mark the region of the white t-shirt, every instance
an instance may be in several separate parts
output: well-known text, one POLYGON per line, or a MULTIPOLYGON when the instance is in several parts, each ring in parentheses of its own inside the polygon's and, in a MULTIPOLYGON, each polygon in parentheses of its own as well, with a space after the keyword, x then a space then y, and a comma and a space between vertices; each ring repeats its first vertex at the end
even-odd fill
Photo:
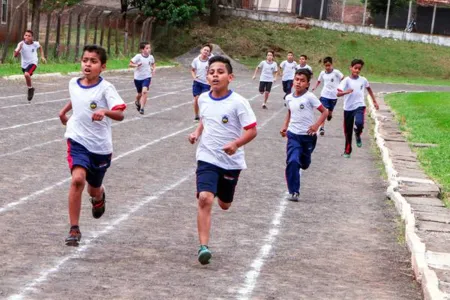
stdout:
POLYGON ((344 110, 349 111, 357 109, 359 107, 365 107, 365 100, 364 102, 365 90, 366 88, 370 87, 370 85, 366 78, 360 75, 356 80, 350 77, 346 77, 340 84, 338 90, 345 91, 352 88, 353 92, 344 96, 344 110))
POLYGON ((296 69, 296 70, 307 69, 311 71, 311 73, 313 72, 311 67, 310 66, 306 64, 306 65, 302 67, 302 66, 299 65, 301 64, 297 64, 296 69))
POLYGON ((200 116, 204 127, 197 150, 196 159, 202 161, 210 163, 224 169, 231 170, 241 170, 247 168, 245 160, 245 156, 243 147, 238 148, 237 152, 230 156, 224 152, 223 147, 227 144, 241 137, 244 129, 249 129, 256 126, 256 117, 247 99, 234 92, 230 91, 228 95, 222 98, 216 99, 211 97, 211 92, 201 94, 198 101, 200 110, 200 116))
POLYGON ((315 122, 314 111, 322 105, 318 98, 311 92, 307 92, 300 97, 295 97, 293 93, 287 96, 286 97, 286 104, 291 113, 290 121, 288 127, 288 131, 298 135, 307 135, 310 126, 312 126, 315 122))
POLYGON ((325 71, 321 71, 321 72, 318 78, 318 81, 322 82, 324 86, 321 93, 321 97, 327 98, 330 99, 337 99, 337 89, 341 81, 341 80, 344 76, 339 70, 335 69, 333 69, 329 74, 325 71))
POLYGON ((113 150, 112 143, 111 125, 112 120, 106 116, 100 121, 92 121, 93 112, 99 109, 120 110, 124 110, 126 105, 112 84, 100 77, 100 82, 95 85, 87 87, 80 84, 80 78, 72 78, 69 83, 69 90, 73 113, 67 123, 65 138, 69 138, 79 143, 93 153, 100 154, 111 154, 113 150))
POLYGON ((135 68, 134 71, 134 79, 138 80, 142 80, 153 77, 152 76, 152 66, 155 62, 153 55, 150 55, 146 57, 141 54, 137 54, 130 60, 134 63, 137 64, 141 63, 141 65, 140 66, 135 68))
POLYGON ((295 73, 297 64, 295 61, 291 62, 291 63, 286 60, 280 64, 280 67, 283 71, 282 81, 293 80, 295 76, 295 73))
POLYGON ((274 61, 271 62, 273 63, 269 63, 266 61, 262 61, 258 66, 261 70, 260 81, 265 82, 273 82, 274 80, 274 72, 277 72, 278 70, 278 66, 276 62, 274 61))
POLYGON ((38 60, 37 51, 41 46, 40 46, 39 42, 35 41, 31 44, 27 44, 23 41, 22 41, 20 42, 19 42, 17 47, 19 47, 21 43, 22 44, 22 48, 20 52, 21 54, 21 67, 25 69, 26 68, 31 64, 35 64, 36 65, 38 64, 38 60))
POLYGON ((214 55, 211 55, 205 60, 204 61, 200 59, 201 55, 197 56, 192 62, 191 67, 196 70, 195 71, 196 77, 195 81, 205 84, 208 84, 207 77, 208 68, 208 64, 209 58, 210 58, 214 55))

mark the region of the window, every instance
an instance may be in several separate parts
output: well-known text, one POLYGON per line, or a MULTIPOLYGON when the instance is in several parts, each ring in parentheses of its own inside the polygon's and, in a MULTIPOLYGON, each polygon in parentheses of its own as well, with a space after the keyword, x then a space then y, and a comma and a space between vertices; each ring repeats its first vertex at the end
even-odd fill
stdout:
POLYGON ((7 23, 8 7, 8 0, 1 0, 1 23, 7 23))

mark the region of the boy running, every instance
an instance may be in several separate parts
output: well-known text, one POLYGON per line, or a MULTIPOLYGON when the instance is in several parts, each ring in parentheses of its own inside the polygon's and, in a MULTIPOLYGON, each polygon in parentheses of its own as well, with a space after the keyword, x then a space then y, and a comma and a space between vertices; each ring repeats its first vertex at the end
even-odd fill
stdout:
POLYGON ((78 246, 81 236, 79 225, 82 195, 86 182, 88 183, 87 190, 91 198, 93 218, 100 218, 105 211, 105 190, 102 184, 105 174, 111 163, 112 150, 111 120, 123 121, 126 105, 112 84, 100 77, 100 73, 106 68, 107 55, 104 49, 96 45, 85 45, 80 66, 84 77, 70 79, 69 86, 70 100, 60 112, 59 116, 63 125, 67 125, 65 136, 68 146, 67 157, 72 177, 69 193, 69 217, 71 226, 69 234, 65 241, 67 246, 78 246), (70 110, 74 110, 70 118, 66 115, 70 110))
POLYGON ((375 107, 378 111, 379 107, 369 83, 366 78, 359 75, 364 65, 364 61, 360 59, 354 59, 351 63, 350 72, 351 70, 351 76, 344 79, 339 86, 337 96, 339 97, 344 96, 344 123, 345 145, 345 150, 343 156, 349 159, 352 151, 352 135, 354 129, 357 148, 358 147, 362 147, 361 135, 364 127, 364 117, 366 108, 364 98, 364 89, 366 88, 373 101, 375 107))
POLYGON ((203 45, 200 51, 200 55, 193 60, 191 66, 191 74, 194 80, 192 90, 193 90, 194 104, 194 115, 195 113, 194 121, 199 121, 199 110, 198 99, 201 94, 210 90, 210 86, 207 79, 208 60, 212 55, 212 45, 207 43, 203 45))
POLYGON ((307 55, 302 54, 299 59, 299 63, 296 67, 297 70, 305 69, 309 70, 313 75, 313 73, 312 69, 307 63, 308 58, 307 55))
POLYGON ((300 169, 306 170, 311 165, 311 155, 315 148, 317 140, 317 131, 319 127, 327 117, 328 112, 313 93, 307 90, 310 84, 311 74, 310 70, 297 70, 294 79, 294 92, 286 97, 286 102, 288 110, 283 126, 280 131, 282 137, 287 137, 287 164, 285 172, 289 194, 288 200, 293 201, 298 201, 300 192, 300 169), (321 113, 319 119, 315 122, 314 109, 318 109, 321 113))
POLYGON ((198 128, 188 137, 191 145, 200 139, 196 154, 197 164, 197 187, 198 209, 197 221, 200 246, 198 253, 198 259, 201 264, 208 264, 212 256, 208 246, 211 224, 211 212, 214 199, 217 196, 219 206, 224 210, 229 209, 233 200, 235 190, 241 170, 246 168, 243 146, 255 138, 257 134, 256 123, 256 118, 248 101, 240 95, 230 90, 229 85, 233 78, 233 70, 229 59, 221 56, 214 56, 209 61, 209 66, 207 78, 211 86, 211 91, 200 96, 198 101, 201 119, 198 128))
POLYGON ((271 90, 273 82, 275 82, 277 78, 278 67, 276 62, 273 61, 274 57, 274 52, 268 50, 266 60, 261 62, 256 68, 253 76, 253 80, 254 80, 259 69, 261 69, 260 81, 259 88, 259 92, 264 95, 264 101, 262 105, 262 109, 267 109, 267 103, 271 90))
POLYGON ((287 95, 291 93, 293 82, 294 77, 297 64, 294 59, 294 57, 293 52, 289 51, 287 55, 287 60, 284 60, 280 65, 280 73, 282 73, 282 79, 283 91, 286 95, 282 98, 285 99, 287 95))
MULTIPOLYGON (((323 81, 324 85, 322 90, 320 100, 324 107, 328 109, 329 113, 327 119, 329 122, 332 118, 332 114, 335 106, 337 102, 337 89, 340 82, 344 79, 344 75, 338 70, 333 68, 333 61, 331 57, 325 57, 323 61, 325 70, 320 72, 316 86, 312 89, 312 93, 323 81)), ((319 130, 320 135, 324 136, 325 132, 325 121, 321 126, 319 130)))
POLYGON ((139 45, 140 50, 140 54, 136 54, 130 61, 129 66, 135 68, 134 73, 134 81, 137 91, 135 105, 140 114, 144 114, 144 110, 147 100, 149 87, 151 83, 152 76, 154 76, 156 68, 155 64, 155 60, 151 52, 151 46, 149 42, 141 42, 139 45))
POLYGON ((17 57, 20 53, 21 57, 21 66, 26 82, 28 89, 27 97, 28 101, 31 101, 34 95, 35 90, 32 84, 31 77, 36 69, 38 64, 37 49, 40 49, 41 61, 46 64, 46 58, 45 58, 43 50, 38 41, 33 41, 33 31, 27 29, 24 34, 23 41, 19 42, 14 52, 14 57, 17 57))

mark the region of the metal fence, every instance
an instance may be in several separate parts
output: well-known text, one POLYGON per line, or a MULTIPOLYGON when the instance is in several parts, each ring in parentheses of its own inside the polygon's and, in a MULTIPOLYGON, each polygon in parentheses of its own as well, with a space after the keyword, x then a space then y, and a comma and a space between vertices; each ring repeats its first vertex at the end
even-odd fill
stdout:
MULTIPOLYGON (((154 18, 146 17, 139 13, 123 15, 118 11, 104 10, 94 7, 76 6, 68 9, 63 9, 42 13, 40 17, 40 29, 38 33, 34 33, 35 40, 39 41, 47 58, 63 58, 70 61, 78 61, 80 57, 80 50, 87 44, 98 44, 104 47, 109 55, 117 56, 137 52, 139 41, 150 40, 153 26, 154 18)), ((15 41, 20 40, 23 33, 27 27, 26 13, 27 5, 23 5, 12 13, 9 28, 20 27, 19 36, 15 36, 10 29, 1 45, 2 49, 0 59, 0 63, 4 63, 12 56, 12 52, 15 46, 15 41)))
POLYGON ((368 6, 369 0, 222 0, 221 4, 228 7, 270 12, 277 13, 285 13, 294 14, 303 18, 309 18, 354 25, 370 26, 387 29, 396 29, 429 34, 450 35, 450 0, 414 0, 402 6, 395 6, 393 1, 389 0, 385 0, 386 6, 383 12, 374 14, 369 11, 368 6))

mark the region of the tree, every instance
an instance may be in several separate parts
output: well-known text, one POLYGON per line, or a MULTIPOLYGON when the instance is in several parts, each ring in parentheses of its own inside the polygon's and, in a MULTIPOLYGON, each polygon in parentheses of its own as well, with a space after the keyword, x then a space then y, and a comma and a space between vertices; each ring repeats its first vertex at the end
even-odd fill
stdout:
MULTIPOLYGON (((386 14, 388 2, 388 0, 368 0, 368 8, 372 14, 386 14)), ((397 8, 405 7, 409 2, 409 0, 391 0, 391 11, 395 10, 397 8)), ((361 1, 364 2, 364 0, 361 1)))
POLYGON ((217 26, 219 21, 219 13, 218 4, 219 0, 210 0, 210 10, 209 25, 212 26, 217 26))
POLYGON ((153 17, 160 21, 175 25, 184 25, 186 24, 202 11, 205 6, 205 0, 130 0, 129 4, 141 10, 146 16, 153 17))

